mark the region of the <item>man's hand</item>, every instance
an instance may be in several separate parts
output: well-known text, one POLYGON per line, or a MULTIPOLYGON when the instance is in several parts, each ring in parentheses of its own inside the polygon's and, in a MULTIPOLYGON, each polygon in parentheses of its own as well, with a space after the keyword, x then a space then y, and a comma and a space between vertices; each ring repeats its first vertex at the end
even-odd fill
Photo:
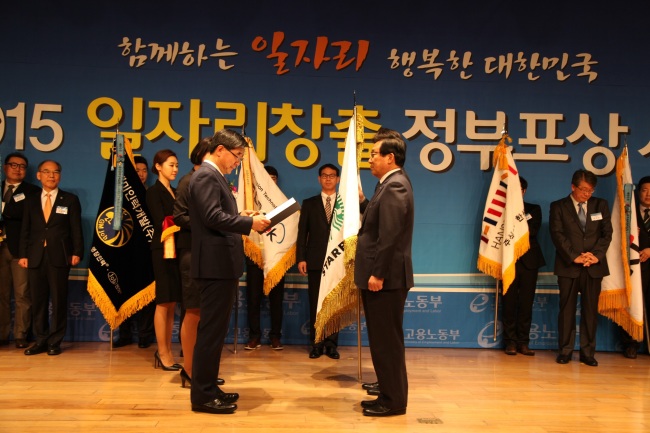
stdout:
POLYGON ((265 231, 267 227, 271 224, 271 220, 267 219, 265 215, 254 215, 256 216, 252 216, 253 220, 253 222, 252 229, 256 231, 261 232, 265 231))
POLYGON ((28 259, 26 258, 20 258, 18 262, 19 266, 24 267, 22 268, 27 268, 28 266, 28 259))
POLYGON ((71 264, 72 266, 76 266, 80 261, 81 260, 79 256, 73 255, 72 254, 71 260, 71 264))
POLYGON ((306 276, 307 274, 307 265, 306 261, 302 261, 297 264, 297 266, 299 271, 301 275, 306 276))
POLYGON ((368 281, 368 289, 371 291, 376 292, 382 290, 383 286, 384 279, 382 278, 378 278, 374 276, 371 276, 368 281))
POLYGON ((640 260, 642 263, 649 259, 650 257, 650 248, 646 248, 642 250, 641 249, 639 256, 640 254, 640 260))

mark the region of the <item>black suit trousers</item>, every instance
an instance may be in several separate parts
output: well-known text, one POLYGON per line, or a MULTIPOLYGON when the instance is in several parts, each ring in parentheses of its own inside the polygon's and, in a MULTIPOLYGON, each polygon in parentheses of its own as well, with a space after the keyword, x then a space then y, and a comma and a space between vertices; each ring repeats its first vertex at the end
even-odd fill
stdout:
MULTIPOLYGON (((316 320, 320 286, 322 271, 318 270, 308 270, 308 290, 310 319, 310 343, 315 346, 315 337, 316 333, 314 324, 316 320)), ((323 346, 338 347, 338 331, 323 339, 319 346, 323 346)))
POLYGON ((593 357, 596 349, 596 335, 598 319, 598 302, 601 289, 602 278, 594 278, 590 276, 587 268, 582 268, 578 277, 574 278, 558 276, 558 283, 560 299, 560 307, 558 317, 558 333, 559 353, 563 355, 569 355, 574 351, 576 327, 576 313, 578 293, 580 293, 581 310, 580 327, 580 354, 589 357, 593 357))
POLYGON ((216 384, 216 380, 219 375, 220 361, 225 339, 228 329, 233 305, 237 296, 239 279, 195 279, 200 291, 200 317, 193 357, 191 400, 192 404, 204 404, 212 401, 217 398, 220 391, 216 384))
MULTIPOLYGON (((249 338, 254 339, 262 337, 260 316, 262 300, 264 296, 263 288, 264 282, 264 271, 251 260, 247 256, 246 260, 247 304, 247 309, 249 328, 249 338)), ((271 326, 269 337, 281 338, 282 334, 283 307, 284 289, 284 278, 282 278, 269 294, 271 326)))
POLYGON ((66 334, 68 311, 67 301, 68 297, 68 279, 70 267, 58 267, 51 265, 47 246, 45 248, 42 261, 37 268, 29 268, 28 275, 32 298, 33 328, 37 345, 46 345, 54 347, 59 347, 66 334), (49 312, 49 302, 52 302, 52 314, 50 319, 49 312))
POLYGON ((511 343, 528 345, 532 318, 532 309, 535 295, 538 273, 538 269, 528 269, 519 262, 516 262, 516 275, 506 294, 503 297, 503 304, 502 319, 505 344, 511 343))
POLYGON ((381 392, 379 398, 380 403, 388 408, 397 410, 406 408, 408 397, 408 385, 406 365, 403 326, 404 306, 408 294, 408 290, 383 290, 376 292, 360 289, 366 320, 368 338, 372 360, 381 392))

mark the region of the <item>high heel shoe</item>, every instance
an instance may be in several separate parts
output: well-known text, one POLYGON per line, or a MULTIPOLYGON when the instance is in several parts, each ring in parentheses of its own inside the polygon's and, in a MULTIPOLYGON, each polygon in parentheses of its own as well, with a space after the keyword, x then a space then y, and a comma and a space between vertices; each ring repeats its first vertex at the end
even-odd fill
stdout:
MULTIPOLYGON (((191 378, 183 367, 182 369, 181 367, 180 372, 182 387, 185 388, 186 386, 186 382, 189 382, 188 388, 192 387, 191 386, 191 378)), ((216 383, 217 386, 222 385, 225 383, 225 379, 217 378, 216 383)))
POLYGON ((184 368, 181 368, 180 373, 181 380, 182 384, 182 387, 185 388, 186 386, 186 382, 190 382, 189 383, 188 387, 191 387, 191 379, 189 375, 187 373, 184 368))
POLYGON ((163 364, 159 354, 157 350, 154 354, 154 368, 156 368, 161 367, 163 371, 177 371, 179 370, 183 367, 176 363, 171 365, 172 366, 167 366, 163 364))

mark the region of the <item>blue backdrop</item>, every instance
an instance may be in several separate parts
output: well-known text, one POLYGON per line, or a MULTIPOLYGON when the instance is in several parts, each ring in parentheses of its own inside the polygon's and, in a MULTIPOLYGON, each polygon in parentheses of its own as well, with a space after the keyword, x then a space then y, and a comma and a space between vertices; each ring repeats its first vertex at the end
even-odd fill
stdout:
MULTIPOLYGON (((557 289, 552 273, 554 252, 547 229, 549 203, 569 193, 571 172, 584 167, 600 175, 596 194, 611 201, 614 194, 614 161, 627 142, 634 179, 648 174, 647 161, 650 150, 650 124, 647 120, 649 58, 643 54, 650 42, 643 7, 635 2, 607 3, 606 9, 595 2, 405 2, 385 8, 371 1, 317 3, 300 1, 215 3, 203 0, 173 1, 97 2, 72 9, 50 0, 4 5, 0 38, 4 41, 0 65, 0 154, 23 150, 31 162, 28 179, 35 180, 32 166, 48 157, 64 164, 61 187, 80 196, 83 209, 84 234, 89 245, 102 187, 105 159, 117 128, 133 141, 136 152, 148 158, 164 147, 186 156, 199 139, 225 126, 246 132, 252 139, 262 160, 280 170, 280 186, 286 195, 300 200, 318 193, 317 166, 327 162, 341 163, 347 124, 355 101, 365 116, 368 137, 382 125, 403 132, 409 145, 406 169, 414 183, 416 220, 413 250, 416 286, 409 296, 405 321, 408 346, 494 347, 494 282, 476 272, 481 215, 491 176, 491 153, 505 125, 510 133, 517 167, 530 184, 525 200, 542 205, 545 219, 539 236, 548 265, 542 269, 535 306, 532 347, 555 348, 557 289)), ((69 339, 81 341, 106 339, 106 325, 85 290, 87 257, 71 276, 69 339)), ((307 344, 306 282, 293 271, 285 298, 284 343, 307 344)), ((604 318, 598 336, 598 350, 615 350, 618 335, 604 318)), ((376 183, 365 166, 360 176, 367 191, 376 183)), ((355 329, 342 332, 342 344, 356 343, 355 329)), ((240 305, 241 338, 245 340, 245 305, 240 305)), ((191 169, 189 159, 180 157, 181 174, 191 169)))

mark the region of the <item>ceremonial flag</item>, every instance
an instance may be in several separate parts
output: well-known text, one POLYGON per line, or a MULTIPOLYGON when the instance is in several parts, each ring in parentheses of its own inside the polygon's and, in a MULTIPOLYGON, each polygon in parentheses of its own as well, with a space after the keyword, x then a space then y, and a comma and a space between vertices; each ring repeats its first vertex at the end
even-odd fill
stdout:
POLYGON ((610 274, 603 278, 598 308, 600 313, 617 323, 633 338, 638 341, 643 341, 643 310, 642 287, 638 240, 639 232, 637 217, 637 209, 633 191, 634 187, 626 146, 617 161, 616 170, 617 189, 611 214, 611 220, 613 228, 612 240, 606 254, 610 274))
POLYGON ((122 222, 120 230, 113 230, 115 184, 117 172, 110 159, 107 164, 104 186, 93 230, 93 237, 91 249, 87 290, 112 330, 115 329, 127 318, 154 300, 155 296, 155 285, 152 267, 150 244, 154 232, 145 200, 146 191, 136 172, 130 143, 125 139, 126 155, 123 166, 122 222))
MULTIPOLYGON (((264 293, 268 295, 291 267, 296 263, 296 244, 298 227, 299 213, 296 212, 262 234, 253 231, 248 235, 243 235, 245 254, 264 271, 264 293)), ((238 180, 239 190, 236 194, 238 209, 241 211, 246 209, 260 211, 267 213, 288 200, 270 176, 257 156, 248 137, 249 146, 245 150, 245 154, 238 180)))
POLYGON ((358 302, 358 290, 354 282, 354 260, 356 252, 357 235, 360 227, 359 185, 358 162, 359 149, 363 141, 363 123, 357 116, 355 107, 347 134, 339 191, 333 211, 326 257, 323 266, 315 326, 317 342, 349 325, 356 320, 356 306, 358 302))
POLYGON ((515 264, 518 258, 530 249, 528 228, 519 176, 510 149, 506 144, 506 140, 511 141, 506 133, 494 150, 494 173, 488 194, 484 211, 477 266, 480 271, 497 279, 502 279, 504 296, 515 277, 515 264))

